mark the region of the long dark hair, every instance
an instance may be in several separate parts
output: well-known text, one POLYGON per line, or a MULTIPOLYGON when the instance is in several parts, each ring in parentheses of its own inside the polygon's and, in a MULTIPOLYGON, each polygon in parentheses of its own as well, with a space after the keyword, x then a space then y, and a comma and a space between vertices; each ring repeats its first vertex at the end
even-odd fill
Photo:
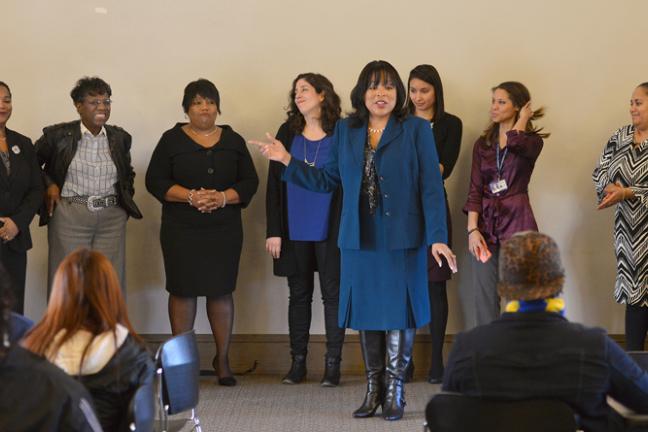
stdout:
POLYGON ((351 92, 351 103, 354 111, 349 114, 350 127, 360 127, 369 121, 369 112, 365 104, 365 95, 367 91, 372 85, 389 83, 395 85, 397 92, 397 97, 395 107, 392 113, 398 121, 402 121, 408 116, 408 112, 405 102, 407 96, 404 85, 395 68, 389 63, 383 60, 376 60, 368 63, 362 70, 355 86, 351 92))
POLYGON ((316 73, 301 73, 293 80, 291 90, 289 94, 290 101, 287 113, 287 122, 290 130, 295 134, 301 134, 305 126, 305 120, 295 103, 296 87, 297 82, 302 79, 309 83, 314 88, 317 93, 325 97, 321 104, 321 113, 320 117, 321 127, 327 135, 331 135, 341 115, 341 102, 340 98, 335 91, 332 83, 323 75, 316 73))
MULTIPOLYGON (((492 92, 498 89, 506 91, 513 105, 517 110, 514 120, 514 123, 519 119, 519 111, 525 104, 531 100, 530 93, 528 89, 522 83, 514 81, 506 81, 492 88, 492 92)), ((541 132, 544 128, 537 128, 533 125, 532 120, 536 120, 544 116, 544 107, 540 107, 534 111, 526 126, 526 132, 536 134, 543 138, 547 138, 551 134, 541 132)), ((498 141, 499 133, 499 124, 492 121, 482 134, 482 138, 484 138, 486 146, 490 146, 498 141)))
MULTIPOLYGON (((411 70, 408 79, 408 88, 412 79, 418 79, 431 85, 434 89, 435 97, 433 122, 437 122, 445 114, 444 103, 444 95, 442 82, 439 74, 437 70, 434 66, 427 64, 421 64, 411 70)), ((408 109, 411 114, 415 114, 415 105, 408 96, 408 109)))

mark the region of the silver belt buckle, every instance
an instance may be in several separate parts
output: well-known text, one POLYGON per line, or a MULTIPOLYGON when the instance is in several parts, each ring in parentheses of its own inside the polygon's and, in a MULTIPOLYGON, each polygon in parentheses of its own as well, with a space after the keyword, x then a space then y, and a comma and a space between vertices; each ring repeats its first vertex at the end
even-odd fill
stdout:
POLYGON ((87 201, 87 206, 88 210, 92 212, 96 212, 102 210, 105 206, 106 205, 102 206, 95 207, 94 205, 94 201, 97 200, 102 200, 106 201, 100 196, 88 196, 87 201))

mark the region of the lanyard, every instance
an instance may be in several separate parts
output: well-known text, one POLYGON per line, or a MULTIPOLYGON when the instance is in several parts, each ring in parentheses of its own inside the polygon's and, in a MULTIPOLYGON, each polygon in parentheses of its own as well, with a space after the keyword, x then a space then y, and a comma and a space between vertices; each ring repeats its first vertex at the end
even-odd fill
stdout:
POLYGON ((505 159, 507 155, 508 147, 505 148, 502 154, 501 161, 500 158, 500 148, 498 143, 496 146, 496 163, 498 175, 498 179, 500 179, 504 164, 505 159))

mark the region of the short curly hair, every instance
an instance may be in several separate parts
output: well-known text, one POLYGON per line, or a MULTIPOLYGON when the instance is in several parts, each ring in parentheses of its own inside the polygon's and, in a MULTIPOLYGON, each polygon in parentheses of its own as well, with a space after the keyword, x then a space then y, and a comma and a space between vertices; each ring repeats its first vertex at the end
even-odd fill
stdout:
POLYGON ((111 86, 99 77, 87 77, 87 76, 78 80, 70 93, 70 95, 74 103, 81 103, 86 96, 90 95, 94 96, 99 95, 106 95, 110 97, 112 94, 111 86))

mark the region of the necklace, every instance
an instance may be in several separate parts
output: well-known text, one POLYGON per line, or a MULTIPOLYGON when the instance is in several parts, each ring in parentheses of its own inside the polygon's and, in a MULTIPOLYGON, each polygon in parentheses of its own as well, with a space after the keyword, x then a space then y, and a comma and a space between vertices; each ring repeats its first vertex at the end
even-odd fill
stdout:
POLYGON ((324 138, 323 138, 318 141, 317 140, 317 145, 314 157, 311 163, 309 160, 308 162, 307 157, 307 148, 306 143, 307 139, 302 135, 304 151, 304 161, 307 165, 311 167, 315 167, 315 164, 317 160, 321 143, 322 142, 324 138))
POLYGON ((375 128, 368 127, 368 133, 371 134, 376 134, 383 133, 385 129, 384 127, 379 129, 375 128))
POLYGON ((214 126, 214 129, 211 131, 207 133, 201 133, 196 131, 193 127, 189 125, 188 127, 191 132, 198 136, 202 136, 207 137, 212 135, 218 131, 218 127, 214 126))

